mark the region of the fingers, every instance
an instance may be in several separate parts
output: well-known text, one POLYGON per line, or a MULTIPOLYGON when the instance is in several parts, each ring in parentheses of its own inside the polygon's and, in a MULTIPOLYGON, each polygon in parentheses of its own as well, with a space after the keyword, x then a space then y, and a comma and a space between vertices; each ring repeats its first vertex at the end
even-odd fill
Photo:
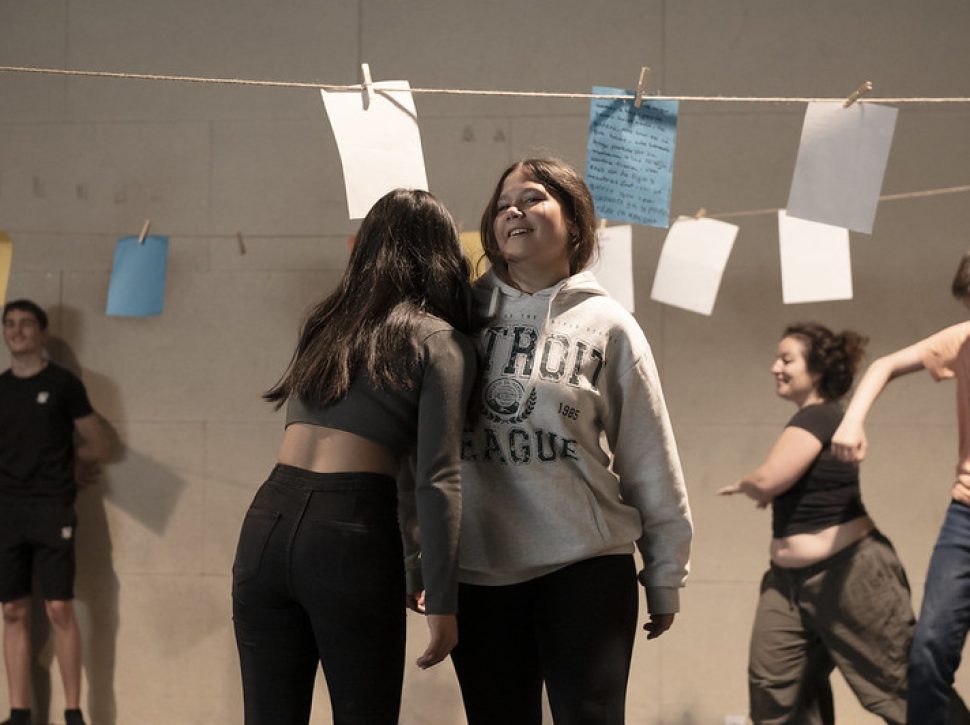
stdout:
POLYGON ((659 637, 671 627, 676 615, 672 614, 651 614, 648 622, 643 625, 643 629, 648 633, 647 639, 655 639, 659 637))
POLYGON ((837 442, 833 439, 831 446, 831 450, 834 456, 840 461, 850 463, 858 463, 864 460, 867 452, 868 444, 866 439, 855 441, 837 442))
POLYGON ((416 661, 417 665, 422 669, 426 669, 437 664, 447 657, 458 642, 458 633, 455 615, 433 615, 426 615, 431 637, 428 646, 425 651, 416 661))
POLYGON ((439 641, 432 640, 423 654, 415 661, 420 669, 427 669, 439 663, 447 657, 453 647, 446 645, 439 641))
POLYGON ((405 596, 405 606, 415 612, 421 614, 425 614, 425 596, 423 591, 418 592, 408 593, 405 596))

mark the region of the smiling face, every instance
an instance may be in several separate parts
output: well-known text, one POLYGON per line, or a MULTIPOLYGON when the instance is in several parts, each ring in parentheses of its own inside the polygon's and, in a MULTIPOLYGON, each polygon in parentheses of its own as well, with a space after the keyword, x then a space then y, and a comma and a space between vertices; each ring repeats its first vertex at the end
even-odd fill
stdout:
POLYGON ((771 368, 771 372, 776 382, 776 395, 790 401, 801 407, 810 402, 821 402, 821 397, 817 390, 820 375, 809 371, 806 358, 805 343, 796 336, 784 337, 779 343, 777 356, 771 368))
POLYGON ((557 278, 562 279, 569 275, 568 241, 572 232, 559 202, 543 184, 534 180, 525 169, 517 168, 506 177, 499 196, 493 226, 495 237, 502 256, 511 268, 520 265, 536 269, 561 272, 557 278))
POLYGON ((3 320, 3 333, 5 341, 12 355, 19 356, 41 355, 46 341, 46 332, 42 330, 39 322, 33 314, 24 310, 14 309, 8 311, 3 320))

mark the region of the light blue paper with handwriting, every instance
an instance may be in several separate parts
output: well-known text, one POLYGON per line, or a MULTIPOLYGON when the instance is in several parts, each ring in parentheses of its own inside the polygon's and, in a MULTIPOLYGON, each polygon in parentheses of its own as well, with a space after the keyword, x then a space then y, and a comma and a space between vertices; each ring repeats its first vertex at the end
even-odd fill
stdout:
MULTIPOLYGON (((602 218, 665 228, 669 226, 670 208, 677 121, 679 105, 677 101, 643 101, 640 108, 636 109, 632 100, 593 99, 591 100, 585 178, 594 198, 597 215, 602 218)), ((607 87, 593 86, 593 95, 633 95, 633 91, 607 87)))
POLYGON ((150 235, 145 237, 143 244, 139 244, 137 235, 117 240, 109 287, 106 314, 116 316, 144 317, 160 315, 163 309, 169 242, 169 237, 150 235))

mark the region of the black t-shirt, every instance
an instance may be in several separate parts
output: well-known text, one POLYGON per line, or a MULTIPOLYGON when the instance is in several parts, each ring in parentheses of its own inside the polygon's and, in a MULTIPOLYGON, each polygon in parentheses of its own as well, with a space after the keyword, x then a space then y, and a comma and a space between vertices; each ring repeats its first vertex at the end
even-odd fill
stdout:
POLYGON ((822 443, 822 450, 806 472, 793 486, 773 500, 773 536, 777 538, 815 531, 852 520, 866 514, 861 498, 857 465, 840 461, 831 452, 831 439, 842 420, 843 410, 836 402, 827 402, 803 407, 791 418, 786 427, 797 427, 808 431, 822 443))
POLYGON ((93 413, 83 384, 75 375, 51 362, 37 374, 27 378, 16 377, 9 369, 0 375, 0 500, 15 501, 42 500, 73 501, 76 491, 74 472, 74 420, 93 413))

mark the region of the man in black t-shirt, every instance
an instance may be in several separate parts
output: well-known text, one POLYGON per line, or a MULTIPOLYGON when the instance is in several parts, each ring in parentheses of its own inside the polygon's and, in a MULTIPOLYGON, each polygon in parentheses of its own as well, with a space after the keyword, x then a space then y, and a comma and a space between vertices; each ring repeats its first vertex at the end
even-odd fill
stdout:
POLYGON ((76 376, 46 359, 47 316, 39 306, 27 300, 18 300, 3 306, 3 336, 11 355, 11 367, 0 375, 0 595, 4 620, 3 642, 11 710, 11 718, 0 725, 30 724, 29 676, 31 651, 30 634, 31 584, 35 567, 53 635, 55 653, 64 687, 66 725, 84 725, 80 709, 81 649, 79 629, 73 606, 76 473, 108 457, 108 440, 100 420, 89 403, 84 386, 76 376))

